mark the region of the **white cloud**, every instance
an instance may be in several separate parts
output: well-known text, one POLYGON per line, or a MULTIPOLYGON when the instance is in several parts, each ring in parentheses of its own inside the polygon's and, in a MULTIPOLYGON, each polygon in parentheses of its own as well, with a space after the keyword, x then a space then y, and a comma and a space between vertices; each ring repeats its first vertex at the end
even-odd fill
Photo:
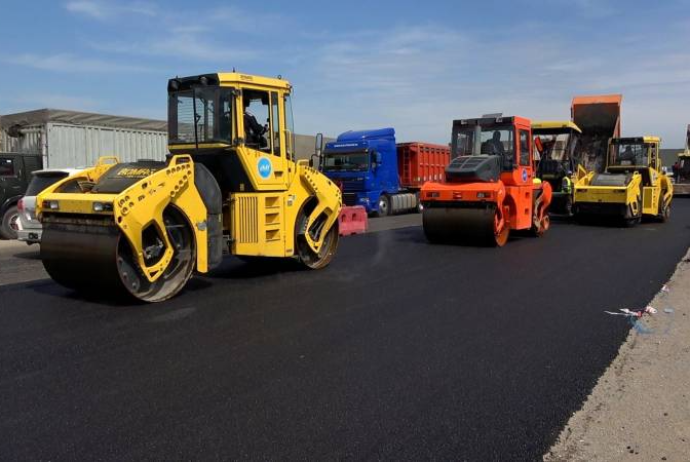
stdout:
POLYGON ((98 73, 121 72, 149 72, 153 70, 148 67, 105 60, 80 57, 70 53, 61 53, 50 55, 24 54, 13 57, 3 59, 4 62, 41 70, 68 73, 98 73))
POLYGON ((147 16, 156 16, 159 12, 155 4, 144 2, 125 2, 98 0, 73 0, 66 3, 65 7, 68 11, 100 20, 111 19, 126 14, 131 14, 147 16))

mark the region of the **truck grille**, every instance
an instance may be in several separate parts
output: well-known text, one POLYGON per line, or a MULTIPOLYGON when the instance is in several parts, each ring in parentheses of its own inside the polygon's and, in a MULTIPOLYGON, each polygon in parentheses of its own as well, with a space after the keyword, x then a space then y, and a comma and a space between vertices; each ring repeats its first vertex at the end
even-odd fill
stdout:
POLYGON ((344 193, 343 196, 343 203, 347 206, 353 206, 357 204, 357 195, 353 193, 344 193))
POLYGON ((343 181, 343 190, 344 192, 351 191, 362 191, 364 188, 364 181, 362 180, 355 180, 353 181, 343 181))

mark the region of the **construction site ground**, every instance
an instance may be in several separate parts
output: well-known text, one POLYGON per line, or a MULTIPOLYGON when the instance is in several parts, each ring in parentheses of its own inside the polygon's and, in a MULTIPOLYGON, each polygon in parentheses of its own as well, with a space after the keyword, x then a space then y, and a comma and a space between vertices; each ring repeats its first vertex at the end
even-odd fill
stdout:
POLYGON ((417 214, 371 220, 370 233, 344 238, 332 265, 321 271, 303 271, 290 264, 255 268, 230 257, 208 276, 196 276, 178 297, 158 305, 129 304, 102 296, 87 299, 52 282, 42 269, 37 247, 0 241, 0 438, 0 460, 101 460, 143 459, 161 453, 172 459, 236 459, 537 460, 687 460, 690 422, 687 397, 689 340, 688 273, 683 264, 690 244, 690 200, 676 200, 670 223, 646 223, 631 229, 603 226, 584 226, 556 220, 544 238, 515 236, 501 249, 428 244, 417 214), (630 318, 604 313, 622 308, 642 309, 651 304, 659 311, 634 324, 630 318))

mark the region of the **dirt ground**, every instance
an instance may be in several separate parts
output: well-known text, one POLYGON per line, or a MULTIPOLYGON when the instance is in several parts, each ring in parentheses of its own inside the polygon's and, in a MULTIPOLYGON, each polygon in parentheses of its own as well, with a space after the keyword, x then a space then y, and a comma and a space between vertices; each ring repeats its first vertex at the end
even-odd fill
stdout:
POLYGON ((650 305, 659 311, 653 315, 647 315, 638 321, 620 316, 620 322, 630 322, 633 326, 617 357, 600 379, 582 409, 573 415, 554 446, 544 457, 544 461, 690 461, 690 347, 690 252, 688 252, 671 279, 650 305))

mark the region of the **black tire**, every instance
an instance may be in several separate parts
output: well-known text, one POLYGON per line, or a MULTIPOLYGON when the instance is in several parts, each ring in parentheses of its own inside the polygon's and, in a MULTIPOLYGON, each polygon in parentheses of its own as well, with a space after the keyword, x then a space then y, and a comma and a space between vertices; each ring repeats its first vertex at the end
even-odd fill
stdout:
POLYGON ((7 209, 5 213, 2 218, 2 222, 0 224, 0 236, 4 239, 17 239, 17 230, 19 219, 19 213, 15 204, 7 209))
POLYGON ((376 217, 384 217, 390 215, 390 198, 387 194, 382 194, 379 199, 378 210, 376 213, 376 217))

